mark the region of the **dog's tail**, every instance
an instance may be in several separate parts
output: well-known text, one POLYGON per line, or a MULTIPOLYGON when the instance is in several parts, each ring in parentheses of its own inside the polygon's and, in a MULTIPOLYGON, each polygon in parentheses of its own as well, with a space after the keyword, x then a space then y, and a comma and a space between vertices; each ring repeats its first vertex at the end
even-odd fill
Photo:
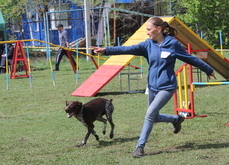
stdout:
POLYGON ((114 109, 114 107, 112 103, 113 99, 109 99, 111 100, 107 100, 106 103, 106 110, 110 110, 112 113, 114 109))
POLYGON ((107 105, 108 103, 113 106, 112 101, 114 100, 112 99, 111 99, 107 101, 107 105))

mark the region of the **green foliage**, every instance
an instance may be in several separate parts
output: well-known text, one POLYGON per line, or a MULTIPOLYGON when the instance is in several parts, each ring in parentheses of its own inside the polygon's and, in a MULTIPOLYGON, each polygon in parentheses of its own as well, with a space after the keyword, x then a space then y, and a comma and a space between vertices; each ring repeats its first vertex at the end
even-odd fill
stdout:
POLYGON ((223 44, 226 48, 227 47, 229 46, 228 40, 229 34, 229 24, 228 17, 229 5, 229 1, 225 0, 191 0, 193 1, 187 0, 174 0, 173 3, 174 3, 173 14, 179 18, 195 31, 198 35, 201 32, 205 33, 204 34, 204 39, 209 42, 209 44, 214 46, 215 48, 219 48, 220 43, 219 40, 219 31, 223 31, 223 44))
MULTIPOLYGON (((49 5, 54 4, 60 4, 64 1, 62 0, 0 0, 0 3, 3 5, 0 5, 0 9, 4 14, 7 18, 18 18, 18 16, 20 20, 20 16, 24 13, 28 12, 28 8, 30 12, 37 12, 41 14, 41 15, 48 11, 48 9, 49 5)), ((90 3, 91 7, 94 7, 102 3, 101 2, 100 0, 90 0, 90 3)), ((80 5, 84 5, 84 1, 80 0, 71 0, 72 2, 77 4, 80 5)), ((109 2, 113 3, 115 1, 113 0, 109 0, 109 2)))
POLYGON ((29 8, 30 13, 31 12, 37 12, 42 14, 43 13, 47 11, 47 8, 48 4, 53 3, 55 3, 55 0, 41 0, 37 1, 25 0, 6 0, 2 1, 2 6, 0 6, 0 9, 3 13, 6 20, 11 19, 9 18, 14 18, 14 20, 18 20, 18 22, 20 22, 22 14, 27 13, 29 8))

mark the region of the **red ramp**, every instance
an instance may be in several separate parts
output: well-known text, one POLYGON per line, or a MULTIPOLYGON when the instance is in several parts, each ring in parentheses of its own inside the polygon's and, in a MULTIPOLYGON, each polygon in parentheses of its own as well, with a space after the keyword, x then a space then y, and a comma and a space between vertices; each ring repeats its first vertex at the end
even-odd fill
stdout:
POLYGON ((100 90, 116 76, 117 74, 135 58, 135 56, 131 55, 120 55, 116 56, 112 56, 101 66, 86 80, 83 84, 72 93, 73 96, 90 97, 94 96, 99 90, 100 90))
POLYGON ((91 97, 93 96, 115 77, 125 66, 121 65, 102 65, 99 69, 94 72, 83 84, 72 93, 72 95, 77 96, 87 97, 91 97))

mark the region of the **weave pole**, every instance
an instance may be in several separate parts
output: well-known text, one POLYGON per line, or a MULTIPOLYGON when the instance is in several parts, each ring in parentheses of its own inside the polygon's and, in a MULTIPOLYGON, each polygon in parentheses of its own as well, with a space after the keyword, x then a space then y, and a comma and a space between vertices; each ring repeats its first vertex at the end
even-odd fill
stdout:
POLYGON ((140 56, 140 61, 141 73, 141 78, 143 78, 143 58, 144 57, 140 56))
POLYGON ((8 48, 6 43, 5 45, 6 59, 6 89, 9 90, 9 71, 8 68, 9 70, 8 66, 9 68, 8 61, 8 48))
POLYGON ((30 65, 30 57, 27 43, 26 46, 26 50, 27 54, 26 52, 27 56, 28 66, 28 71, 30 83, 30 88, 32 88, 32 77, 30 65))
POLYGON ((52 65, 51 57, 50 52, 49 45, 47 46, 48 52, 47 50, 48 59, 50 66, 51 75, 53 84, 53 86, 56 86, 55 77, 52 65))
POLYGON ((221 54, 223 55, 223 46, 222 35, 222 31, 219 31, 220 43, 221 54))
MULTIPOLYGON (((99 68, 100 66, 100 59, 101 53, 99 53, 98 56, 97 60, 98 66, 99 68)), ((98 42, 97 47, 101 46, 98 44, 100 44, 100 40, 98 38, 98 42)))
POLYGON ((78 41, 76 44, 76 84, 78 84, 79 74, 79 69, 78 71, 79 65, 79 58, 78 45, 78 41))

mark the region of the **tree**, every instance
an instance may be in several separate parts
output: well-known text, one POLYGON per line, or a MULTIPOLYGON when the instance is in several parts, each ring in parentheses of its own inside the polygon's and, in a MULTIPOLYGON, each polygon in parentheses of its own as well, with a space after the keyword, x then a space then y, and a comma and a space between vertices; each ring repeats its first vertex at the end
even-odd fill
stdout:
POLYGON ((22 14, 23 14, 29 11, 27 10, 30 9, 30 11, 38 12, 42 13, 46 12, 48 4, 52 1, 56 1, 54 0, 42 0, 38 1, 24 0, 0 0, 0 2, 2 5, 0 6, 0 10, 2 11, 5 18, 5 19, 16 18, 14 19, 21 18, 22 14))
POLYGON ((203 36, 206 41, 211 45, 214 47, 219 48, 219 31, 223 31, 224 46, 229 46, 229 23, 228 19, 229 13, 229 1, 227 0, 173 0, 173 14, 184 22, 194 31, 198 34, 200 34, 200 32, 203 32, 203 36))

